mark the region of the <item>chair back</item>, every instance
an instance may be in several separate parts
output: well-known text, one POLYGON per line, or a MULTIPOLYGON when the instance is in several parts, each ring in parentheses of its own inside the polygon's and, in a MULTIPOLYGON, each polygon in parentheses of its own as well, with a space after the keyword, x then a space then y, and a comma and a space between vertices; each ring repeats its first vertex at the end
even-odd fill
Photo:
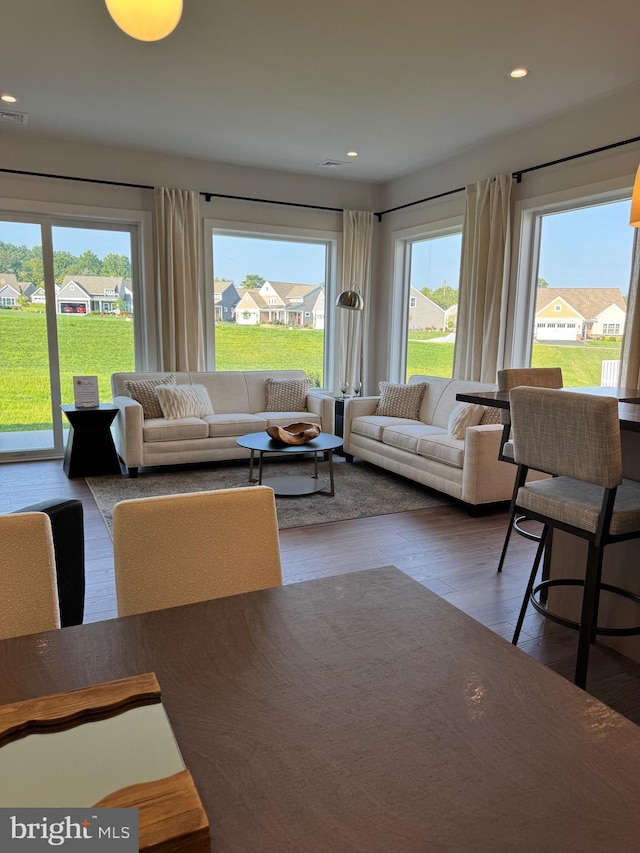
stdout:
POLYGON ((50 519, 43 512, 27 512, 18 514, 0 515, 0 576, 2 587, 0 598, 0 639, 49 630, 60 627, 53 538, 50 519))
POLYGON ((515 463, 558 476, 563 476, 609 488, 617 487, 622 482, 622 459, 618 404, 615 398, 558 390, 517 386, 510 393, 510 399, 515 463))
MULTIPOLYGON (((514 368, 499 370, 497 374, 498 391, 510 391, 514 388, 520 386, 537 387, 555 389, 563 389, 563 382, 562 369, 558 367, 548 368, 514 368)), ((510 413, 508 409, 500 409, 501 424, 506 425, 511 423, 510 413)))
POLYGON ((113 513, 114 558, 118 615, 126 615, 165 608, 277 586, 282 582, 278 527, 273 489, 263 486, 251 486, 213 491, 128 500, 116 503, 113 513))

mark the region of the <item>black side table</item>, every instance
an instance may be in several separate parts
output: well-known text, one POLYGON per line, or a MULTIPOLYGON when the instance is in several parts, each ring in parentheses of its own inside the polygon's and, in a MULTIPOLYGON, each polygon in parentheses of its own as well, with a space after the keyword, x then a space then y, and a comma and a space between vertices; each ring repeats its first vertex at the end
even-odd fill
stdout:
POLYGON ((121 474, 121 469, 110 428, 111 424, 115 418, 119 407, 109 403, 102 403, 98 406, 90 408, 78 408, 74 405, 60 405, 70 423, 70 427, 64 456, 63 469, 69 478, 73 478, 114 474, 121 474))

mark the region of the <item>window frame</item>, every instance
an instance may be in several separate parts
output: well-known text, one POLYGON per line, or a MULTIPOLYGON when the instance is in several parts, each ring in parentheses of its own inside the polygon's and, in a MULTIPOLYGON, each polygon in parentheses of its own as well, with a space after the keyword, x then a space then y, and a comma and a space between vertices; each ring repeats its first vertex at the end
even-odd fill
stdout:
POLYGON ((408 320, 410 296, 411 248, 413 243, 455 235, 462 234, 464 221, 463 214, 441 220, 392 231, 393 259, 393 287, 390 317, 390 345, 389 374, 393 382, 405 383, 408 348, 408 320))
POLYGON ((337 370, 337 338, 335 300, 337 296, 337 278, 342 250, 341 233, 332 230, 241 222, 208 218, 203 221, 204 236, 203 243, 205 256, 203 266, 204 279, 202 283, 205 350, 205 370, 215 372, 215 334, 208 335, 207 330, 215 327, 213 295, 213 278, 215 266, 213 247, 214 234, 229 236, 282 241, 286 242, 315 243, 325 246, 325 307, 323 373, 324 385, 319 390, 331 389, 337 370))
POLYGON ((518 201, 514 208, 514 244, 507 316, 506 345, 504 367, 530 367, 533 350, 535 326, 535 301, 540 250, 541 220, 546 215, 565 212, 630 199, 635 176, 631 175, 518 201))

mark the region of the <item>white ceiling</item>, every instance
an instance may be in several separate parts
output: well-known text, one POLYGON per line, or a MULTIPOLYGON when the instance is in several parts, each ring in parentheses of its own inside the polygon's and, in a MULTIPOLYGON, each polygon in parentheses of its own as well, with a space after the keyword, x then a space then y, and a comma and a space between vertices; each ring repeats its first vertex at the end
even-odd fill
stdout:
POLYGON ((444 2, 417 0, 184 0, 184 16, 176 31, 162 42, 144 43, 131 40, 112 23, 103 0, 2 0, 0 7, 0 88, 20 98, 14 108, 29 114, 28 124, 19 133, 46 132, 164 151, 217 161, 376 182, 389 180, 501 134, 640 81, 640 2, 634 0, 448 0, 444 2), (325 159, 349 161, 345 153, 354 148, 361 155, 338 170, 317 167, 325 159), (507 72, 519 64, 531 70, 527 78, 512 81, 507 72))

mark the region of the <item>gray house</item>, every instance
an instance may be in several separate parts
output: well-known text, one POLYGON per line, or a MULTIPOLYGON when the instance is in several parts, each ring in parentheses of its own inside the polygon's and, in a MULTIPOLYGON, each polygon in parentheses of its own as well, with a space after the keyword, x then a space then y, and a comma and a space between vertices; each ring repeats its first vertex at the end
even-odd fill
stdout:
POLYGON ((413 331, 432 329, 443 330, 447 328, 448 312, 442 308, 414 287, 411 287, 409 297, 408 330, 413 331))
POLYGON ((32 282, 19 281, 14 273, 0 273, 0 307, 14 307, 19 304, 18 301, 19 296, 24 295, 30 300, 32 295, 36 289, 32 282))
POLYGON ((235 322, 235 309, 241 297, 241 289, 236 288, 233 282, 217 280, 214 283, 214 301, 215 321, 231 321, 235 322))
POLYGON ((60 314, 65 314, 114 313, 121 309, 128 313, 132 313, 132 290, 131 281, 118 277, 92 276, 71 276, 67 275, 64 279, 56 297, 56 311, 60 314), (118 300, 122 300, 122 304, 117 306, 118 300))

